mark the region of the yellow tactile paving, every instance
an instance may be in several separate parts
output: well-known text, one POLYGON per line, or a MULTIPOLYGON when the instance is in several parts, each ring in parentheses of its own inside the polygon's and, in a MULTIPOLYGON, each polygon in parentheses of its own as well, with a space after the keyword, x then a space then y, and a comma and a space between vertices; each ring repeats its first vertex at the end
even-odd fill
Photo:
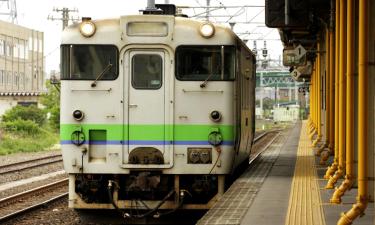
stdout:
POLYGON ((313 152, 308 136, 306 125, 306 121, 303 121, 297 153, 297 158, 293 180, 290 195, 289 204, 286 221, 285 225, 325 225, 324 215, 322 206, 317 177, 313 152))

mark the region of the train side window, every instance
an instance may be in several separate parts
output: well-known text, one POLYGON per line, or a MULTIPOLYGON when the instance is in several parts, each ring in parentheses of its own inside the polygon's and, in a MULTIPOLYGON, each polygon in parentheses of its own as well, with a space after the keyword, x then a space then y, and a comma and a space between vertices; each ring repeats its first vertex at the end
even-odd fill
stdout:
POLYGON ((234 46, 183 46, 179 46, 176 50, 176 77, 178 80, 189 81, 202 81, 206 80, 209 75, 209 81, 229 81, 234 80, 235 76, 235 50, 234 46), (225 49, 222 55, 222 47, 225 49), (222 66, 222 61, 224 61, 224 66, 222 66), (224 68, 224 72, 222 73, 222 68, 224 68))
POLYGON ((61 80, 94 80, 111 64, 110 68, 99 80, 115 80, 118 76, 118 51, 116 46, 106 45, 61 45, 61 80))
POLYGON ((132 57, 132 86, 136 89, 159 89, 162 85, 162 58, 160 55, 152 54, 137 54, 132 57))

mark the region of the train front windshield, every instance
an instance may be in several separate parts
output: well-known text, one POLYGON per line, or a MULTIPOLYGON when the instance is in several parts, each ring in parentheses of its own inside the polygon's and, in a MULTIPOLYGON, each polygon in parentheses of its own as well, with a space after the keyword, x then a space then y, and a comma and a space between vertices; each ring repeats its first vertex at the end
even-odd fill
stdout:
POLYGON ((187 81, 205 81, 208 76, 210 81, 225 81, 234 80, 235 76, 235 48, 232 46, 179 46, 176 51, 176 75, 177 79, 187 81))
POLYGON ((115 46, 105 45, 61 45, 61 80, 96 80, 99 76, 100 80, 113 80, 117 78, 118 74, 118 51, 115 46))

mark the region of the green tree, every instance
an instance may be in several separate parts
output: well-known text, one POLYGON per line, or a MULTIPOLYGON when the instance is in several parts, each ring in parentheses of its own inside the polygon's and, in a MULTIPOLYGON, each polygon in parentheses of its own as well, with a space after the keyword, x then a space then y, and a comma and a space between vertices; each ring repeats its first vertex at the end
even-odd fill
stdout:
POLYGON ((263 99, 263 109, 265 110, 269 110, 273 109, 274 104, 274 100, 267 97, 263 99))
POLYGON ((45 110, 48 113, 50 113, 49 122, 52 128, 57 129, 59 129, 60 125, 60 93, 58 89, 52 85, 51 85, 49 81, 47 79, 46 85, 48 92, 42 96, 41 101, 42 104, 46 107, 45 110))
POLYGON ((256 107, 260 107, 260 100, 258 99, 256 99, 255 103, 256 107))
POLYGON ((31 136, 39 135, 41 131, 40 127, 34 122, 30 120, 25 120, 18 118, 17 119, 13 121, 9 121, 5 122, 5 121, 1 123, 1 127, 6 131, 13 133, 16 133, 22 136, 22 134, 27 134, 28 136, 32 135, 31 136))
POLYGON ((2 121, 5 122, 12 122, 18 120, 27 120, 32 121, 37 124, 37 125, 42 126, 45 124, 46 120, 46 114, 43 110, 38 108, 34 105, 26 106, 22 106, 18 105, 6 111, 5 113, 2 117, 2 121))

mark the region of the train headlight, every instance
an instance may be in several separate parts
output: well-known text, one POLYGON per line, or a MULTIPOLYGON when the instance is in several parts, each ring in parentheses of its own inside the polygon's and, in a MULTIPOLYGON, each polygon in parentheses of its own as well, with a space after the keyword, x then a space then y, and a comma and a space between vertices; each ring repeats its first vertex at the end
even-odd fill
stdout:
POLYGON ((223 141, 223 139, 222 134, 218 131, 214 131, 210 133, 208 137, 208 141, 211 145, 216 146, 220 145, 223 141))
POLYGON ((80 110, 75 110, 73 113, 73 118, 78 121, 81 121, 84 117, 84 113, 80 110))
POLYGON ((82 35, 86 37, 90 37, 94 35, 96 31, 96 27, 94 23, 91 20, 91 18, 83 18, 81 23, 80 26, 80 31, 82 35))
POLYGON ((205 38, 210 38, 214 35, 215 31, 214 25, 211 23, 207 22, 203 24, 200 27, 200 34, 205 38))
POLYGON ((215 110, 211 112, 210 115, 211 120, 215 122, 219 122, 220 121, 222 116, 220 112, 216 110, 215 110))

